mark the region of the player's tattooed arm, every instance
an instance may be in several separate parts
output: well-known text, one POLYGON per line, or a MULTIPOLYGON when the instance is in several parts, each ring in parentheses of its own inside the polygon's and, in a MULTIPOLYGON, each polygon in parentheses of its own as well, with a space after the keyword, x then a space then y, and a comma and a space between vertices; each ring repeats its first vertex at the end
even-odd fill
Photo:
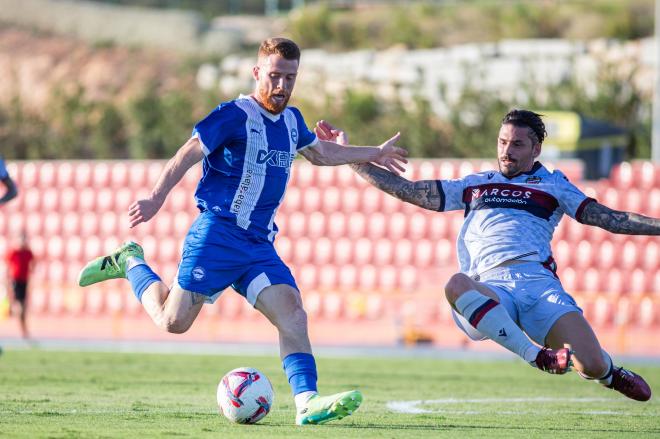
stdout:
POLYGON ((635 235, 660 235, 660 219, 649 217, 634 213, 614 210, 607 207, 597 202, 591 202, 584 207, 580 220, 584 224, 597 226, 613 233, 635 235))
POLYGON ((358 174, 371 184, 383 191, 401 200, 429 210, 440 210, 442 205, 442 194, 440 194, 436 181, 432 180, 424 180, 412 182, 385 169, 376 166, 369 163, 363 164, 355 164, 351 166, 358 174))

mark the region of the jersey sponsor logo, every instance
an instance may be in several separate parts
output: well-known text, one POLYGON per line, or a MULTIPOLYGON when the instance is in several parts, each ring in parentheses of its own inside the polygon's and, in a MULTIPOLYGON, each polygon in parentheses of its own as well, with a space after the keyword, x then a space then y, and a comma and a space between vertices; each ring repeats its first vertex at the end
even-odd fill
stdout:
POLYGON ((555 197, 548 193, 539 190, 517 185, 504 183, 491 183, 473 187, 469 187, 464 190, 463 196, 463 200, 466 205, 465 216, 472 210, 503 208, 511 208, 526 211, 535 216, 548 220, 559 205, 555 197))
POLYGON ((287 151, 267 150, 259 150, 257 154, 257 158, 256 160, 257 164, 267 164, 268 166, 272 166, 284 168, 289 168, 291 164, 295 158, 295 155, 287 151))
POLYGON ((538 176, 530 176, 532 177, 528 177, 525 182, 529 184, 539 184, 542 180, 542 178, 538 176))
POLYGON ((240 210, 241 205, 245 200, 252 181, 252 170, 248 168, 244 174, 239 185, 237 189, 237 193, 231 206, 230 211, 231 213, 238 214, 240 210))

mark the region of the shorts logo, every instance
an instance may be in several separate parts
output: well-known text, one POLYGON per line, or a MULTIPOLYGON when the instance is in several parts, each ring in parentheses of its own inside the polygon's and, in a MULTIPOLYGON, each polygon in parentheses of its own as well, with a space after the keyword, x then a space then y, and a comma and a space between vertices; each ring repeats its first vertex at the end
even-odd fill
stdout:
POLYGON ((205 276, 205 271, 203 267, 199 266, 197 266, 191 272, 194 279, 199 281, 203 279, 205 276))

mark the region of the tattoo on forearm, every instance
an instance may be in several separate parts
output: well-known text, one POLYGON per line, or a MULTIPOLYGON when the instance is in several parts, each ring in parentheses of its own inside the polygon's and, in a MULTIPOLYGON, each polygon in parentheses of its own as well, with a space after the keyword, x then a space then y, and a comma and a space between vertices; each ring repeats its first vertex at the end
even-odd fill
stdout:
POLYGON ((367 163, 365 164, 356 164, 351 166, 357 173, 367 181, 379 189, 403 201, 431 210, 439 210, 442 202, 442 197, 438 190, 436 182, 431 180, 426 180, 413 182, 396 175, 385 169, 367 163))
POLYGON ((614 233, 636 235, 660 235, 660 219, 648 217, 639 214, 614 210, 596 202, 591 202, 585 207, 580 220, 585 224, 597 226, 614 233))

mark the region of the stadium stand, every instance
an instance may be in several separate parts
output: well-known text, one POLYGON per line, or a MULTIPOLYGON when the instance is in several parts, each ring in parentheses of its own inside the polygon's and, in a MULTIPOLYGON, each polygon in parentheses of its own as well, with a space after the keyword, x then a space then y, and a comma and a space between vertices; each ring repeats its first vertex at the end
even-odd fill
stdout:
MULTIPOLYGON (((315 337, 355 343, 395 343, 408 329, 428 334, 440 345, 462 345, 461 334, 454 331, 448 307, 442 297, 445 280, 456 270, 455 240, 462 223, 462 212, 439 214, 407 205, 367 185, 347 167, 320 168, 298 161, 293 168, 290 187, 276 219, 281 231, 275 243, 282 258, 290 264, 303 293, 315 337), (341 336, 336 334, 337 323, 342 327, 341 336), (369 336, 366 327, 377 331, 369 336)), ((75 334, 74 321, 109 321, 110 337, 131 337, 125 326, 127 321, 147 327, 148 320, 122 280, 105 283, 82 290, 76 286, 77 271, 85 262, 131 237, 142 243, 149 260, 167 283, 176 273, 181 244, 197 210, 192 196, 200 170, 191 171, 173 191, 155 220, 128 230, 125 212, 135 197, 148 192, 160 173, 163 163, 148 161, 120 162, 11 162, 11 170, 22 190, 11 208, 0 210, 0 252, 6 250, 9 238, 25 227, 38 260, 32 287, 31 310, 44 321, 70 322, 49 330, 46 335, 75 334)), ((612 334, 612 340, 621 340, 621 332, 657 331, 660 326, 660 243, 657 238, 616 235, 565 218, 555 232, 553 245, 560 278, 568 290, 573 292, 599 334, 612 334)), ((660 166, 645 162, 622 163, 614 169, 610 179, 587 183, 579 180, 580 171, 572 161, 564 172, 587 193, 613 208, 637 211, 649 215, 660 216, 660 166)), ((226 294, 214 305, 205 307, 197 337, 206 330, 208 338, 227 333, 227 326, 260 325, 258 315, 235 294, 226 294)), ((412 179, 452 178, 494 166, 489 161, 412 160, 406 176, 412 179)), ((634 337, 617 347, 629 353, 652 352, 660 354, 660 348, 639 342, 644 337, 634 337)), ((0 335, 10 330, 0 324, 0 335)))

